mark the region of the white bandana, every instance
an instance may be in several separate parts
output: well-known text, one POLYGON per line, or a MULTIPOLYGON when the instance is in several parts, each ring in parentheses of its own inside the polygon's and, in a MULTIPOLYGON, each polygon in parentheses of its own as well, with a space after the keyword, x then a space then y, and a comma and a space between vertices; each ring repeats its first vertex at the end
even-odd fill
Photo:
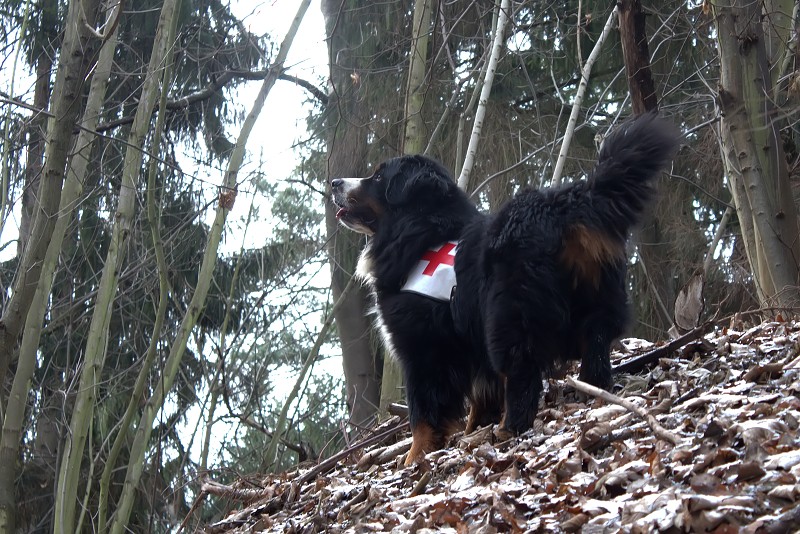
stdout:
POLYGON ((449 301, 453 289, 456 285, 456 278, 454 268, 457 241, 449 241, 425 253, 409 274, 407 281, 401 290, 413 292, 439 300, 449 301))

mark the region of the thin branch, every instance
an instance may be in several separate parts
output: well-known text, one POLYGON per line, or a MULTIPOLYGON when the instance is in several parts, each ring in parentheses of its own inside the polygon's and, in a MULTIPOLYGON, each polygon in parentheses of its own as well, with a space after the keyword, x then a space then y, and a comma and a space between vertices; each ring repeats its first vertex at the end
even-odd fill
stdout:
POLYGON ((510 10, 510 0, 499 0, 498 22, 494 37, 492 52, 489 58, 486 74, 481 90, 480 98, 474 119, 472 132, 470 138, 464 163, 457 181, 458 185, 463 191, 467 189, 476 154, 486 112, 486 107, 492 88, 493 80, 503 45, 506 25, 508 21, 510 10))
POLYGON ((676 446, 681 442, 681 438, 663 427, 659 424, 655 417, 643 409, 628 401, 618 396, 589 384, 569 377, 565 380, 567 384, 584 393, 604 400, 611 403, 619 405, 634 413, 644 420, 650 427, 655 435, 660 439, 671 443, 676 446))
POLYGON ((316 360, 323 343, 332 324, 337 311, 346 300, 350 292, 355 285, 355 277, 351 277, 344 289, 328 314, 318 334, 315 342, 304 362, 302 368, 293 388, 284 402, 277 420, 273 434, 266 451, 265 456, 270 465, 274 463, 277 455, 277 447, 279 440, 283 433, 286 422, 289 407, 298 395, 301 387, 311 367, 316 360))
POLYGON ((567 126, 567 130, 565 134, 555 167, 552 179, 552 184, 557 187, 560 184, 563 170, 577 121, 578 116, 587 86, 592 67, 600 53, 603 44, 609 34, 618 10, 616 6, 612 11, 600 35, 581 72, 581 79, 575 97, 567 126))
MULTIPOLYGON (((234 70, 227 70, 223 72, 203 88, 195 92, 167 102, 166 107, 172 111, 184 109, 195 103, 206 100, 217 93, 234 79, 240 79, 254 81, 265 79, 270 74, 270 69, 254 71, 234 70)), ((310 82, 283 72, 278 75, 278 79, 291 82, 305 89, 324 105, 328 104, 328 98, 322 89, 317 88, 310 82)), ((127 116, 101 124, 97 128, 97 132, 104 132, 132 122, 133 116, 127 116)), ((154 114, 159 108, 155 107, 154 114)))

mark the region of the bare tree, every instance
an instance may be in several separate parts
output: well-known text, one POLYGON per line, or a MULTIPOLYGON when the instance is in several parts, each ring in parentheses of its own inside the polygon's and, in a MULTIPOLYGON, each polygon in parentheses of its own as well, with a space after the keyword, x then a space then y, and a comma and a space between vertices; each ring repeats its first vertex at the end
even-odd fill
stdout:
MULTIPOLYGON (((93 30, 98 12, 99 0, 70 1, 65 27, 65 33, 53 90, 52 106, 54 118, 49 122, 46 140, 44 178, 40 182, 35 221, 15 280, 13 296, 2 317, 0 331, 0 384, 4 383, 10 362, 15 351, 17 339, 33 302, 38 285, 44 257, 56 222, 67 160, 72 141, 73 127, 81 112, 80 93, 97 49, 98 40, 93 30)), ((0 438, 0 465, 7 466, 0 473, 0 531, 13 532, 15 527, 15 489, 16 469, 9 467, 17 465, 17 453, 21 437, 29 380, 35 365, 35 354, 18 363, 11 391, 6 403, 2 434, 0 438)), ((48 297, 44 292, 42 300, 48 297)), ((36 313, 44 313, 39 308, 36 313)))
POLYGON ((800 251, 797 211, 790 188, 787 160, 781 135, 781 120, 774 96, 779 90, 776 84, 785 55, 792 49, 788 46, 792 23, 774 24, 776 20, 790 21, 794 2, 751 2, 739 0, 713 2, 713 13, 717 31, 721 77, 718 100, 722 115, 721 128, 724 159, 737 212, 743 231, 743 238, 760 302, 764 306, 788 307, 797 305, 800 296, 798 292, 800 251))

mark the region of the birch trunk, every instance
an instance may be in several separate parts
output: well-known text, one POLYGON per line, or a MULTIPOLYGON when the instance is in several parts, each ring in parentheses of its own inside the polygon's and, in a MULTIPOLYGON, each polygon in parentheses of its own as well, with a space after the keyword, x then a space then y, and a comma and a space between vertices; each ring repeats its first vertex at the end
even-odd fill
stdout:
POLYGON ((284 63, 303 17, 311 0, 303 0, 299 5, 297 13, 255 100, 253 107, 245 119, 240 134, 234 147, 224 179, 215 218, 210 228, 208 240, 200 269, 196 288, 166 360, 163 377, 158 382, 154 392, 146 402, 132 445, 124 485, 110 531, 114 534, 122 534, 125 530, 133 505, 136 487, 139 482, 143 468, 145 455, 153 427, 153 422, 164 401, 166 394, 175 380, 190 335, 203 308, 212 279, 222 234, 226 219, 234 200, 238 175, 244 156, 247 141, 269 93, 284 68, 284 63))
MULTIPOLYGON (((3 383, 24 319, 29 317, 40 330, 60 244, 50 244, 61 197, 61 190, 68 153, 72 140, 72 131, 80 113, 79 96, 89 66, 93 60, 96 41, 89 26, 94 27, 100 0, 88 0, 81 2, 77 0, 69 4, 65 34, 54 85, 52 105, 54 118, 50 120, 46 137, 44 179, 40 183, 39 195, 40 202, 28 246, 18 269, 11 300, 0 321, 0 384, 3 383), (46 262, 51 274, 40 276, 49 244, 51 251, 46 262)), ((0 477, 0 532, 13 532, 15 525, 15 485, 18 456, 30 380, 36 365, 37 331, 28 334, 28 345, 21 350, 11 389, 5 408, 0 446, 0 477)), ((86 115, 98 116, 98 108, 86 115)))
POLYGON ((504 44, 505 28, 511 13, 511 0, 498 0, 498 10, 497 25, 495 29, 491 55, 488 60, 486 74, 482 84, 480 96, 466 153, 465 160, 457 181, 459 187, 463 190, 467 190, 472 169, 478 148, 488 101, 492 88, 494 76, 504 44))
POLYGON ((573 103, 561 147, 558 155, 551 182, 553 186, 558 186, 561 182, 563 170, 577 123, 578 117, 586 90, 593 65, 599 55, 604 42, 611 29, 618 10, 616 6, 610 14, 598 39, 581 71, 581 78, 579 84, 573 103))
POLYGON ((170 44, 169 35, 177 9, 178 0, 166 0, 161 11, 152 53, 134 121, 128 139, 128 145, 124 162, 118 204, 115 215, 111 240, 102 273, 89 331, 80 381, 70 425, 69 435, 64 447, 57 485, 55 513, 55 532, 70 533, 74 531, 79 479, 88 429, 93 416, 97 391, 104 360, 112 307, 117 289, 119 275, 130 235, 134 212, 138 180, 141 173, 143 140, 147 134, 153 109, 161 90, 160 85, 161 74, 170 44))
POLYGON ((421 114, 425 96, 425 83, 428 48, 431 20, 431 9, 430 0, 416 0, 414 9, 412 43, 410 53, 410 60, 408 82, 406 90, 405 121, 405 132, 403 150, 404 154, 416 154, 422 152, 425 146, 424 121, 421 114))

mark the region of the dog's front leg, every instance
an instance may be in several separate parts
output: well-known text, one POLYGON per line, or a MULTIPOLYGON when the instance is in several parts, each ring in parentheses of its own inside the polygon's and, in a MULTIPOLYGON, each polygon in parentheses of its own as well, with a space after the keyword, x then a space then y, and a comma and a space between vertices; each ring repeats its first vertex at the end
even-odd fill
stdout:
MULTIPOLYGON (((464 424, 466 388, 465 380, 460 379, 452 381, 443 378, 449 375, 427 369, 422 372, 417 373, 412 364, 405 367, 407 395, 412 435, 412 446, 404 461, 406 466, 420 462, 426 454, 443 448, 449 436, 464 429, 464 424)), ((451 378, 457 373, 449 373, 451 378)))

